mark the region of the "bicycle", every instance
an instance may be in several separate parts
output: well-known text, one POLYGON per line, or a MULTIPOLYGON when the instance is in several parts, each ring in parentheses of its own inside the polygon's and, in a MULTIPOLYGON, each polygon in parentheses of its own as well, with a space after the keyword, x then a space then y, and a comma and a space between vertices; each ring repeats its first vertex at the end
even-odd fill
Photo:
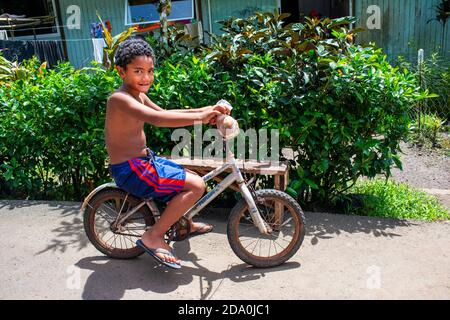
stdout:
MULTIPOLYGON (((194 204, 167 232, 165 236, 166 242, 181 241, 189 237, 190 220, 234 182, 238 184, 242 197, 232 209, 227 222, 227 235, 228 241, 234 253, 243 261, 255 267, 272 267, 280 265, 292 257, 299 250, 305 235, 304 214, 300 206, 295 199, 283 191, 272 189, 255 190, 251 182, 247 182, 242 175, 232 152, 227 148, 227 161, 220 167, 213 170, 202 177, 205 183, 230 168, 232 172, 194 204)), ((133 238, 140 238, 144 232, 156 222, 160 215, 158 207, 153 199, 140 199, 122 190, 113 183, 107 183, 98 187, 89 194, 83 203, 81 209, 84 213, 84 226, 87 236, 92 244, 102 253, 112 258, 126 259, 135 258, 144 253, 143 249, 137 246, 133 238)), ((229 139, 224 137, 224 143, 229 139)))

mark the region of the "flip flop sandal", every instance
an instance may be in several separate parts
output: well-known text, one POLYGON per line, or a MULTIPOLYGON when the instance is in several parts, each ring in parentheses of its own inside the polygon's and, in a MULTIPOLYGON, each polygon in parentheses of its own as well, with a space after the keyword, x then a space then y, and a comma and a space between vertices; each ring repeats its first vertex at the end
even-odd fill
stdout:
POLYGON ((190 233, 190 236, 196 236, 205 234, 210 232, 213 230, 213 226, 211 224, 207 224, 202 222, 197 222, 195 223, 200 225, 200 228, 195 231, 190 233))
POLYGON ((144 244, 141 240, 137 240, 136 242, 137 246, 141 247, 142 249, 162 264, 168 267, 175 269, 180 269, 181 265, 177 263, 166 261, 162 259, 158 256, 155 254, 160 253, 161 253, 168 256, 175 257, 172 252, 162 248, 153 249, 149 248, 146 246, 144 244))

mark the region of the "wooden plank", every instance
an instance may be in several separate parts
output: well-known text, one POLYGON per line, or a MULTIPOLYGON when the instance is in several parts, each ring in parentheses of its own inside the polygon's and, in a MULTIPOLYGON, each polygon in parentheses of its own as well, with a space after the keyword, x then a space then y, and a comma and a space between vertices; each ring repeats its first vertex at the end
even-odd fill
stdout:
POLYGON ((279 231, 280 229, 280 225, 282 224, 284 213, 284 206, 278 202, 275 203, 274 222, 273 229, 279 231))
MULTIPOLYGON (((247 173, 269 175, 274 175, 274 188, 278 190, 284 191, 288 185, 289 169, 287 162, 278 163, 249 161, 236 160, 238 166, 241 171, 247 173)), ((223 165, 224 163, 223 159, 211 158, 196 159, 186 158, 172 158, 169 156, 165 156, 165 157, 178 164, 203 176, 213 170, 223 165)), ((240 192, 237 182, 228 187, 235 191, 240 192)), ((221 182, 223 179, 219 177, 212 178, 217 182, 221 182)), ((232 168, 228 168, 225 172, 231 172, 232 168)))
MULTIPOLYGON (((262 162, 248 161, 236 160, 236 164, 243 172, 250 173, 255 173, 269 175, 284 175, 288 168, 287 163, 281 163, 273 164, 270 162, 262 162)), ((223 165, 225 163, 220 159, 202 159, 180 158, 173 158, 167 157, 176 163, 189 168, 197 168, 207 170, 212 170, 217 168, 223 165)), ((226 171, 231 173, 231 167, 226 171)))
POLYGON ((275 189, 280 190, 280 177, 279 175, 275 175, 274 178, 274 185, 275 189))

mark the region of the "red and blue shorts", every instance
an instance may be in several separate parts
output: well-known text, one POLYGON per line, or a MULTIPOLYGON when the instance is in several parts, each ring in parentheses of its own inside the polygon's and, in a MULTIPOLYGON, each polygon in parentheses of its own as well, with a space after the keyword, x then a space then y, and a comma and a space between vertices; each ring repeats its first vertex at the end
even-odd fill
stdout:
POLYGON ((170 201, 172 197, 181 192, 184 186, 186 177, 186 172, 183 167, 165 158, 157 157, 153 151, 149 150, 149 156, 145 157, 139 157, 117 164, 109 165, 110 171, 115 181, 117 186, 129 193, 138 197, 147 199, 149 198, 158 199, 164 202, 170 201))

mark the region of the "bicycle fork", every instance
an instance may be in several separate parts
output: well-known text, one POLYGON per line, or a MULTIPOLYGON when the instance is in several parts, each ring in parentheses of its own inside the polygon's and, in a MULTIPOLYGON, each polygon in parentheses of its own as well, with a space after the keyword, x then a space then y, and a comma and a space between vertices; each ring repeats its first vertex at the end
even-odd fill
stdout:
POLYGON ((238 182, 241 192, 248 205, 249 209, 250 216, 251 216, 254 223, 262 234, 269 234, 273 231, 271 227, 265 222, 260 213, 256 205, 255 200, 246 184, 242 178, 242 183, 241 184, 238 180, 238 182))
POLYGON ((232 183, 237 182, 242 195, 248 205, 250 215, 254 223, 262 234, 270 234, 273 230, 263 219, 256 205, 255 200, 244 179, 235 161, 234 157, 231 157, 231 163, 225 164, 221 167, 215 169, 202 177, 205 183, 222 172, 231 167, 233 172, 222 181, 212 190, 204 196, 192 207, 184 214, 184 218, 190 219, 194 216, 216 197, 219 194, 232 184, 232 183))

